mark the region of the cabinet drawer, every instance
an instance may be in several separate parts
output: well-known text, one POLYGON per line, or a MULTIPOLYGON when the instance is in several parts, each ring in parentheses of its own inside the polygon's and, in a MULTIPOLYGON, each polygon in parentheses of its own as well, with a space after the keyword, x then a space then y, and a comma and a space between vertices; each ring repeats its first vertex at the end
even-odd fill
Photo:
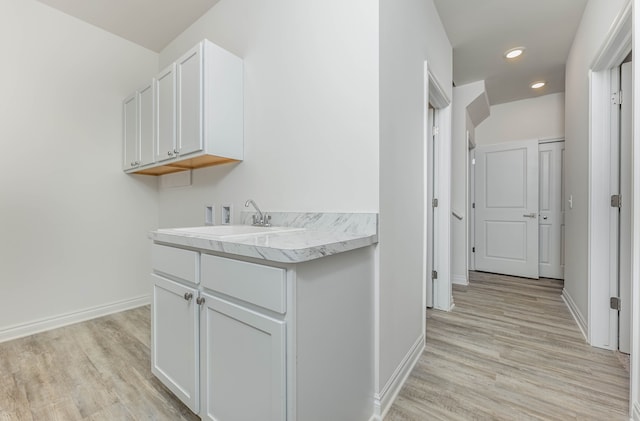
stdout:
POLYGON ((282 314, 286 313, 286 271, 282 269, 225 258, 202 254, 202 283, 204 287, 282 314))
POLYGON ((199 268, 198 266, 199 256, 198 252, 171 247, 157 244, 153 244, 152 251, 152 267, 154 271, 166 274, 194 284, 199 284, 199 268))

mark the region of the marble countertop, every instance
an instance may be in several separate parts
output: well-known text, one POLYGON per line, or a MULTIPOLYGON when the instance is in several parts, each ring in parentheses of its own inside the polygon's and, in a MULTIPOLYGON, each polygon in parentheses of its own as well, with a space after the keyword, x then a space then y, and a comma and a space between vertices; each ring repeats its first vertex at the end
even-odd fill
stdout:
MULTIPOLYGON (((283 263, 299 263, 372 245, 378 242, 377 225, 377 214, 286 213, 271 213, 273 226, 303 228, 295 231, 256 234, 219 238, 201 233, 170 228, 151 231, 150 236, 152 241, 247 257, 283 263)), ((248 221, 250 214, 242 219, 248 221)))

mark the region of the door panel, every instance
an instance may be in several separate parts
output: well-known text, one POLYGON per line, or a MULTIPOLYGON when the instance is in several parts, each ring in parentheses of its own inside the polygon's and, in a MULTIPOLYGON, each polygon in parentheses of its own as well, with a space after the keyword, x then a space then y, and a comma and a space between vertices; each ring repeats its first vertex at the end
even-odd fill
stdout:
POLYGON ((539 274, 544 277, 562 279, 564 274, 562 257, 563 249, 563 238, 562 234, 564 223, 563 203, 562 196, 563 172, 564 142, 553 142, 539 145, 539 274))
POLYGON ((154 143, 154 123, 153 116, 154 110, 153 89, 153 85, 150 84, 139 91, 139 110, 140 116, 139 120, 140 124, 140 165, 145 165, 155 162, 154 143))
POLYGON ((512 260, 526 263, 527 253, 526 247, 527 243, 527 227, 526 222, 512 221, 484 221, 485 225, 484 231, 485 233, 485 256, 497 259, 512 260))
POLYGON ((620 209, 620 233, 619 256, 619 296, 621 300, 621 309, 619 315, 619 351, 627 353, 631 352, 631 305, 632 259, 631 255, 632 243, 632 219, 631 208, 632 188, 631 184, 632 178, 632 122, 631 118, 632 110, 632 80, 631 76, 632 62, 622 64, 621 71, 621 87, 623 99, 620 116, 620 193, 622 197, 622 205, 620 209))
POLYGON ((156 156, 156 161, 160 161, 174 158, 176 147, 176 132, 175 128, 176 124, 176 92, 175 63, 159 75, 155 81, 156 119, 155 118, 156 132, 156 146, 155 150, 156 156))
POLYGON ((203 98, 202 99, 203 85, 202 43, 198 45, 186 54, 177 62, 177 76, 178 112, 177 121, 178 127, 177 131, 178 135, 177 141, 179 154, 183 155, 199 151, 203 149, 202 122, 203 98))
POLYGON ((124 120, 124 145, 123 168, 127 170, 135 166, 138 159, 138 148, 139 144, 138 131, 138 97, 136 93, 124 100, 123 106, 124 112, 123 116, 124 120))
POLYGON ((437 235, 434 229, 437 225, 435 221, 435 212, 437 209, 432 206, 432 201, 435 196, 435 188, 437 184, 436 180, 437 174, 435 170, 435 139, 433 135, 434 117, 435 110, 431 107, 428 109, 427 136, 427 143, 426 147, 427 159, 427 169, 428 173, 426 182, 428 203, 427 214, 427 258, 426 291, 426 305, 430 308, 434 306, 434 280, 432 276, 432 271, 435 270, 434 265, 435 260, 434 257, 436 251, 434 245, 437 244, 437 235))
POLYGON ((532 140, 495 145, 478 146, 476 152, 476 270, 534 278, 538 278, 538 140, 532 140))
POLYGON ((233 420, 244 421, 260 420, 271 421, 282 421, 286 419, 286 400, 285 325, 284 321, 274 319, 208 294, 201 294, 205 300, 201 328, 201 349, 204 367, 203 390, 204 390, 202 419, 213 421, 233 420))
POLYGON ((187 287, 154 274, 152 274, 153 292, 152 308, 153 324, 151 332, 152 372, 184 403, 196 414, 199 410, 199 348, 198 344, 199 330, 199 307, 195 302, 198 293, 196 289, 187 287))

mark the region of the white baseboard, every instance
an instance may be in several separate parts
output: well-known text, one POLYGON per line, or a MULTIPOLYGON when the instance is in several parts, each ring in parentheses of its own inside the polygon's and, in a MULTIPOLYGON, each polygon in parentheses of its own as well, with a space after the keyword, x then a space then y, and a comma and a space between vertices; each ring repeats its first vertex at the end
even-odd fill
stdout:
POLYGON ((374 394, 374 414, 369 421, 381 421, 387 413, 420 357, 425 347, 425 337, 423 333, 415 342, 396 369, 381 391, 374 394))
POLYGON ((571 296, 564 287, 562 293, 562 298, 576 322, 584 337, 586 342, 589 343, 587 332, 587 324, 585 319, 580 312, 571 296))
POLYGON ((104 305, 65 314, 42 319, 22 324, 0 329, 0 343, 57 328, 96 318, 126 310, 150 304, 151 298, 150 294, 138 297, 104 305))
POLYGON ((636 421, 640 421, 640 403, 638 402, 633 402, 632 409, 632 415, 631 420, 636 421))
POLYGON ((452 281, 454 283, 452 284, 467 285, 469 284, 467 276, 461 275, 453 275, 452 281))

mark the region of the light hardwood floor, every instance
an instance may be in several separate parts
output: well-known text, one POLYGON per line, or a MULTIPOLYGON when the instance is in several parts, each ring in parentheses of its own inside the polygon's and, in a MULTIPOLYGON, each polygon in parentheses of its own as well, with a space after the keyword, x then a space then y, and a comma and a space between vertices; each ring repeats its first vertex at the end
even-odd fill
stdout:
POLYGON ((199 420, 160 383, 150 372, 150 310, 148 306, 0 344, 0 421, 34 420, 38 421, 109 420, 199 420))
POLYGON ((613 352, 593 348, 587 345, 561 298, 562 282, 548 279, 534 280, 471 272, 469 287, 454 287, 455 308, 451 313, 428 310, 426 349, 384 421, 419 420, 628 420, 629 375, 613 352))
MULTIPOLYGON (((614 354, 588 346, 560 298, 562 283, 554 280, 535 281, 472 272, 470 287, 454 289, 456 308, 450 313, 428 310, 426 349, 385 420, 626 420, 629 375, 614 354)), ((150 333, 149 307, 144 307, 0 344, 0 421, 31 420, 110 420, 199 420, 150 373, 149 337, 150 333)))

